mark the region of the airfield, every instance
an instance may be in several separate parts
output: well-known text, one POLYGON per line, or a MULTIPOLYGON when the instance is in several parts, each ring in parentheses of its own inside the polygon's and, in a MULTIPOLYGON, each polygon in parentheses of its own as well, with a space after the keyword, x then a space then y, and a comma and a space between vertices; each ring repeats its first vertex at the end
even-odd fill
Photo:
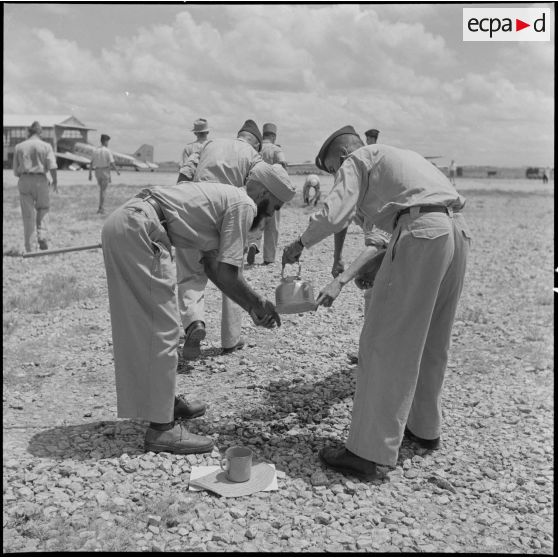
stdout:
MULTIPOLYGON (((457 188, 468 199, 464 211, 474 236, 463 293, 454 328, 443 402, 442 449, 428 453, 404 441, 396 468, 382 468, 379 480, 367 484, 322 468, 316 453, 323 445, 343 443, 350 423, 355 369, 347 355, 357 351, 364 306, 362 292, 349 283, 331 308, 284 317, 281 329, 271 331, 255 328, 246 316, 243 331, 249 346, 229 356, 220 356, 220 295, 212 284, 207 291, 207 334, 201 359, 189 365, 179 360, 176 393, 208 402, 207 415, 189 422, 192 431, 214 437, 217 449, 211 454, 196 456, 142 453, 144 424, 117 419, 109 312, 102 252, 95 250, 35 258, 3 257, 4 553, 57 552, 316 552, 552 554, 553 548, 553 274, 554 181, 457 178, 457 188), (279 489, 236 499, 187 490, 192 465, 218 465, 221 451, 238 444, 250 446, 259 458, 276 465, 279 489)), ((104 216, 96 215, 98 187, 83 171, 61 171, 58 194, 51 195, 49 248, 99 243, 104 216)), ((107 192, 108 213, 146 186, 175 184, 176 173, 122 171, 107 192)), ((3 252, 23 246, 23 231, 15 176, 3 171, 3 252)), ((330 280, 333 239, 328 239, 302 254, 302 278, 313 283, 315 293, 330 280)), ((303 175, 294 175, 297 195, 282 211, 280 249, 304 230, 312 210, 302 204, 303 175)), ((255 265, 244 272, 253 287, 272 300, 282 272, 279 261, 269 266, 255 265)), ((345 262, 350 262, 363 247, 363 232, 352 224, 346 239, 345 262)), ((322 202, 332 183, 331 176, 322 176, 322 202)))

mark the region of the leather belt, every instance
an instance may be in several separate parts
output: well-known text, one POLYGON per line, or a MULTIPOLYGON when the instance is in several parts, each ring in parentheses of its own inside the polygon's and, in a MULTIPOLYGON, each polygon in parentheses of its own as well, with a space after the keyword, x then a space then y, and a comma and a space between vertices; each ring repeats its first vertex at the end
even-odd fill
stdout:
POLYGON ((156 199, 152 196, 150 192, 142 192, 134 197, 139 198, 148 203, 152 206, 156 213, 159 220, 167 232, 168 233, 167 225, 167 221, 161 208, 159 204, 156 199))
POLYGON ((426 213, 437 212, 449 214, 449 210, 446 206, 436 205, 424 205, 422 206, 414 206, 405 208, 398 212, 395 221, 395 226, 397 225, 399 218, 403 215, 410 214, 412 207, 418 207, 418 213, 426 213))

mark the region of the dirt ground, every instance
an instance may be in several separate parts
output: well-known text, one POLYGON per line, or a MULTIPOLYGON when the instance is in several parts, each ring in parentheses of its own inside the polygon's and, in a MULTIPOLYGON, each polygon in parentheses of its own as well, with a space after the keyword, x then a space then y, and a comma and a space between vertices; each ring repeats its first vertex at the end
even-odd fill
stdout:
MULTIPOLYGON (((553 182, 546 189, 531 181, 468 180, 457 184, 467 199, 465 214, 474 236, 465 285, 452 337, 452 349, 445 383, 443 441, 440 451, 427 454, 404 442, 396 468, 384 471, 383 481, 366 485, 321 468, 316 452, 324 444, 342 442, 348 433, 355 371, 346 354, 356 352, 364 307, 362 292, 348 284, 331 309, 286 317, 277 331, 258 330, 245 319, 246 348, 230 356, 219 356, 220 295, 212 285, 207 292, 207 335, 201 359, 192 365, 178 362, 177 392, 209 403, 207 415, 190 423, 193 431, 213 436, 220 451, 238 442, 249 446, 280 469, 279 490, 237 500, 186 491, 191 464, 218 464, 219 452, 197 458, 142 453, 143 425, 117 419, 110 324, 104 266, 100 249, 38 258, 3 257, 3 394, 4 552, 62 551, 323 552, 451 552, 551 554, 553 549, 553 182)), ((79 173, 61 172, 60 193, 51 197, 50 248, 99 243, 103 217, 95 214, 98 190, 79 173)), ((18 194, 14 178, 4 172, 3 205, 3 253, 24 245, 18 194)), ((117 177, 109 192, 109 211, 148 184, 173 184, 174 174, 129 172, 117 177)), ((303 278, 314 283, 315 293, 330 280, 332 238, 303 253, 303 278)), ((301 204, 302 177, 293 177, 299 192, 282 212, 280 248, 304 230, 310 211, 301 204)), ((273 301, 281 264, 270 266, 256 265, 244 273, 253 287, 273 301)), ((350 261, 362 247, 362 232, 352 225, 346 239, 346 261, 350 261)))

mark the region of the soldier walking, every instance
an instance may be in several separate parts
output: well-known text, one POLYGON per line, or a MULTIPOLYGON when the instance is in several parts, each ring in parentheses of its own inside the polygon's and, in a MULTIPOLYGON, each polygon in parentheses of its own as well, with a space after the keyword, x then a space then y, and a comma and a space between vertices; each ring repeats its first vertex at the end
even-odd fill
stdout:
POLYGON ((15 176, 19 178, 18 185, 23 222, 25 252, 31 252, 31 238, 36 228, 39 247, 42 250, 48 250, 47 235, 48 215, 50 203, 48 172, 50 172, 52 180, 51 184, 54 191, 58 193, 57 182, 57 168, 55 155, 52 146, 41 139, 42 128, 39 122, 35 120, 28 129, 28 139, 16 145, 14 153, 13 168, 15 176))
POLYGON ((121 174, 116 167, 114 157, 112 153, 108 148, 108 143, 111 138, 107 134, 102 134, 100 140, 101 146, 96 149, 90 162, 89 175, 89 180, 92 181, 92 171, 95 170, 95 174, 99 188, 99 206, 97 214, 105 214, 104 204, 105 204, 106 191, 111 180, 110 175, 110 170, 113 169, 119 175, 121 174))

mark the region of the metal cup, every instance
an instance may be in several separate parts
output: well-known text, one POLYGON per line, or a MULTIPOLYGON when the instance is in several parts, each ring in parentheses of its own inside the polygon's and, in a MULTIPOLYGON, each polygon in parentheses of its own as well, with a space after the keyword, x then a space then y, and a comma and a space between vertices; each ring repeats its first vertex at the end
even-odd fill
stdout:
POLYGON ((246 482, 250 479, 253 453, 250 449, 240 446, 235 446, 226 450, 224 459, 222 459, 220 464, 221 468, 226 474, 228 479, 233 482, 246 482))

